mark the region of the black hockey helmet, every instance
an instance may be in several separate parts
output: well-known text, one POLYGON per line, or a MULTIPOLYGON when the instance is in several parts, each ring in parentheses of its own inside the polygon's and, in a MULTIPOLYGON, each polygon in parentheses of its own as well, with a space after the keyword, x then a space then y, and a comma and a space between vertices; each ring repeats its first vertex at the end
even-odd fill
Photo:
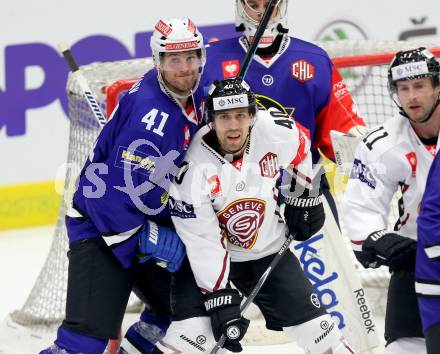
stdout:
POLYGON ((404 116, 414 123, 423 123, 429 120, 440 102, 440 95, 437 99, 427 116, 421 120, 415 121, 409 117, 399 102, 399 99, 397 93, 397 81, 412 80, 426 77, 431 78, 434 89, 440 85, 440 65, 433 54, 423 46, 416 49, 397 52, 390 65, 388 71, 388 86, 391 97, 398 108, 399 108, 400 114, 404 116))
POLYGON ((434 88, 439 85, 440 65, 433 54, 424 47, 421 47, 416 49, 404 51, 399 51, 395 56, 388 69, 388 82, 390 90, 392 93, 396 91, 396 81, 417 79, 418 78, 431 77, 434 88))
POLYGON ((205 106, 205 119, 207 123, 212 122, 215 112, 237 108, 248 107, 250 115, 255 115, 257 109, 257 105, 255 95, 251 90, 248 84, 240 78, 228 78, 221 81, 217 80, 210 86, 205 106))

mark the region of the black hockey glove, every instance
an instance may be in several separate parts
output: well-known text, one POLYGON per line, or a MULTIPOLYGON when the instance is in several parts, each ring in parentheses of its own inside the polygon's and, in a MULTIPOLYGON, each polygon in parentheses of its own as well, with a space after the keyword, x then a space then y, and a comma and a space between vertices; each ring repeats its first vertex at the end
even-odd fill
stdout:
POLYGON ((247 330, 250 321, 241 316, 240 309, 240 305, 242 298, 238 291, 235 289, 222 289, 205 296, 205 300, 204 304, 207 311, 210 316, 213 333, 217 342, 224 333, 226 336, 226 341, 223 347, 232 352, 242 352, 242 347, 239 342, 244 336, 247 330))
POLYGON ((281 187, 280 190, 279 202, 281 206, 280 210, 282 214, 284 209, 284 218, 289 229, 289 233, 296 232, 297 236, 295 238, 296 240, 303 241, 308 239, 322 228, 325 220, 325 214, 320 190, 318 186, 313 190, 300 186, 295 190, 296 181, 293 180, 288 188, 281 187))
POLYGON ((415 268, 416 248, 417 243, 412 239, 393 233, 388 233, 384 230, 371 233, 364 242, 362 248, 362 252, 355 252, 360 263, 365 267, 376 268, 379 266, 384 265, 388 266, 391 272, 402 270, 414 272, 415 268))

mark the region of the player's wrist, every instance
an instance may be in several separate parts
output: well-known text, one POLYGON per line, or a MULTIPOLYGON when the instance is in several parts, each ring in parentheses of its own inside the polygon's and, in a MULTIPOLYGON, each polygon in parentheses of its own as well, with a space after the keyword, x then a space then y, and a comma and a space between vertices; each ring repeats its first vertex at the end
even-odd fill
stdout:
POLYGON ((374 255, 377 266, 384 265, 389 266, 391 271, 402 270, 414 271, 415 266, 416 246, 416 241, 407 237, 398 234, 393 232, 387 232, 387 230, 378 230, 369 235, 364 242, 362 248, 363 252, 367 252, 370 254, 374 255))
POLYGON ((311 197, 307 196, 295 197, 286 196, 284 199, 285 204, 291 207, 302 208, 308 208, 317 206, 321 204, 322 204, 322 200, 321 196, 311 197))

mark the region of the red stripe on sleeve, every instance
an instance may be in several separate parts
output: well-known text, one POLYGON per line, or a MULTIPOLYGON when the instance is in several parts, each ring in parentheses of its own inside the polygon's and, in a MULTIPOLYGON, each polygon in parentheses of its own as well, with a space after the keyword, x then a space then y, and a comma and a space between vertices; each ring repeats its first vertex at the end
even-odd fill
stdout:
POLYGON ((313 148, 318 149, 327 157, 334 160, 334 153, 330 138, 330 131, 334 130, 346 133, 353 127, 357 125, 365 126, 364 121, 358 115, 355 108, 354 102, 341 76, 335 67, 333 66, 331 89, 331 93, 329 101, 326 107, 321 110, 316 119, 316 129, 314 139, 313 148))
POLYGON ((225 249, 225 253, 223 261, 222 268, 221 272, 213 289, 213 291, 215 291, 219 289, 220 285, 224 278, 228 262, 228 253, 226 250, 225 239, 222 235, 221 242, 224 249, 225 249))
POLYGON ((363 245, 364 241, 363 240, 359 241, 351 240, 352 243, 359 246, 359 245, 363 245))
POLYGON ((303 161, 306 157, 308 152, 306 149, 306 139, 305 135, 301 129, 298 129, 298 134, 299 144, 296 155, 292 161, 291 164, 295 167, 303 161))

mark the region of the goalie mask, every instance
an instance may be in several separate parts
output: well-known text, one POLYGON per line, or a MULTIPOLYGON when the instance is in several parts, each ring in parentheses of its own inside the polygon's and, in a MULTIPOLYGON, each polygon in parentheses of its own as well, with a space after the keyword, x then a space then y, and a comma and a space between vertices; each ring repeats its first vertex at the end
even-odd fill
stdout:
POLYGON ((158 72, 158 78, 161 85, 167 92, 178 98, 185 98, 189 96, 197 89, 206 61, 206 55, 203 38, 196 26, 189 18, 160 19, 156 25, 150 40, 150 44, 152 51, 154 64, 158 72), (187 89, 182 89, 185 93, 180 92, 180 87, 177 91, 165 78, 167 72, 177 72, 180 70, 184 70, 192 72, 197 72, 197 76, 192 85, 187 89), (171 58, 167 58, 166 53, 174 54, 171 58), (184 57, 186 53, 190 54, 188 57, 184 57), (192 59, 191 54, 196 55, 192 59))
MULTIPOLYGON (((259 5, 264 3, 268 0, 236 0, 236 30, 244 33, 250 44, 252 42, 265 9, 265 7, 259 5)), ((269 47, 274 41, 279 34, 284 34, 288 32, 287 15, 288 0, 278 0, 273 13, 262 36, 258 48, 264 48, 269 47)))
POLYGON ((399 109, 401 114, 416 123, 422 123, 428 121, 437 107, 440 101, 440 97, 435 101, 432 108, 424 119, 416 121, 412 120, 403 108, 398 97, 397 82, 401 81, 418 79, 423 78, 430 78, 434 89, 440 85, 440 65, 432 53, 424 47, 421 47, 413 50, 401 51, 396 54, 389 67, 388 72, 388 85, 391 97, 399 109))
POLYGON ((214 113, 231 109, 247 107, 251 115, 255 116, 257 109, 255 94, 251 91, 249 86, 246 82, 239 78, 232 78, 219 81, 217 80, 210 86, 205 106, 205 119, 208 124, 214 120, 214 113))

